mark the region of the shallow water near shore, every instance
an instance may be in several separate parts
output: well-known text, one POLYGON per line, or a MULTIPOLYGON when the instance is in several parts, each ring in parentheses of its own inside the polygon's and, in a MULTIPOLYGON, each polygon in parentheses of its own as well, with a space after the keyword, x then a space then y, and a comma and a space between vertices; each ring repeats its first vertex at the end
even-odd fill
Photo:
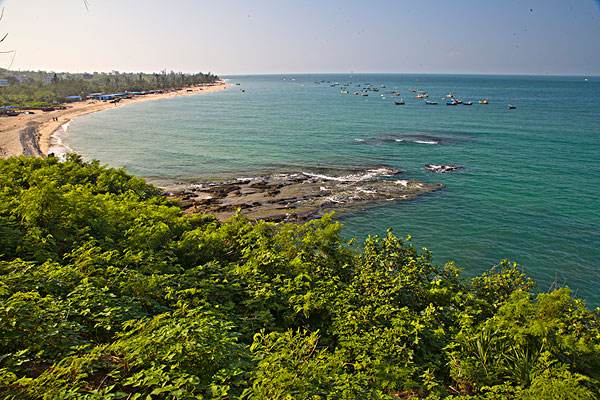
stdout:
POLYGON ((441 263, 453 258, 470 276, 486 270, 503 257, 518 261, 538 282, 540 291, 555 285, 567 285, 593 306, 600 305, 600 181, 600 78, 565 77, 372 75, 303 75, 231 77, 229 82, 241 84, 223 92, 136 104, 74 119, 61 140, 88 159, 97 159, 112 166, 124 166, 128 171, 164 186, 176 183, 226 179, 282 172, 303 172, 329 175, 328 170, 348 171, 347 175, 383 166, 403 170, 401 178, 443 183, 446 188, 411 201, 386 203, 342 215, 345 236, 363 237, 370 233, 383 235, 389 226, 399 235, 411 234, 416 245, 433 251, 435 261, 441 263), (435 174, 425 170, 424 164, 456 164, 465 168, 449 174, 435 174), (439 105, 431 107, 416 99, 410 88, 426 90, 439 105), (472 106, 446 106, 444 97, 449 91, 461 99, 474 101, 472 106), (351 93, 363 90, 367 83, 380 90, 357 97, 351 93), (399 90, 406 103, 403 107, 394 105, 396 98, 389 92, 399 90), (490 105, 478 105, 477 99, 490 98, 490 105), (349 94, 340 94, 341 86, 347 82, 349 94), (508 103, 518 107, 509 112, 508 103))

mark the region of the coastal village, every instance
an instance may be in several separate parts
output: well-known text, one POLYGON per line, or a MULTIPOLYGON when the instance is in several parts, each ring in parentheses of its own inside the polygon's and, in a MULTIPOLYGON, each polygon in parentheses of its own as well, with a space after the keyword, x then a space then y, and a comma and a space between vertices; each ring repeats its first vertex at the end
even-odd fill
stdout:
POLYGON ((105 74, 64 74, 33 72, 27 73, 13 73, 2 69, 2 74, 9 77, 0 79, 0 157, 8 157, 14 155, 47 156, 50 147, 52 134, 63 125, 78 116, 137 102, 204 93, 208 93, 226 88, 226 84, 215 76, 210 74, 187 75, 183 74, 123 74, 119 73, 105 74), (87 88, 94 89, 102 88, 106 90, 83 90, 87 88))

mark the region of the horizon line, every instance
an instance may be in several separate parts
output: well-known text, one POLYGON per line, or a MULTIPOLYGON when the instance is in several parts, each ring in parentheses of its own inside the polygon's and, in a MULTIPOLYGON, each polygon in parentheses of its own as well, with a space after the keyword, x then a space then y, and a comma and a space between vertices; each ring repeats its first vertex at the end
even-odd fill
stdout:
MULTIPOLYGON (((205 72, 201 71, 179 71, 171 69, 167 72, 172 72, 188 74, 197 74, 199 73, 215 75, 220 77, 251 76, 271 76, 294 75, 302 75, 306 76, 313 75, 403 75, 431 75, 454 76, 518 76, 563 77, 600 77, 600 73, 583 74, 581 73, 537 73, 515 72, 422 72, 408 71, 404 72, 392 71, 364 71, 356 72, 352 71, 334 72, 299 72, 295 71, 279 72, 268 72, 220 73, 209 71, 205 72)), ((159 73, 166 70, 155 71, 145 70, 118 70, 114 69, 109 71, 96 70, 98 71, 84 70, 75 71, 59 70, 23 69, 12 69, 0 68, 0 71, 13 72, 37 72, 78 74, 91 73, 109 74, 114 72, 127 73, 143 73, 148 74, 159 73)))
POLYGON ((450 72, 324 72, 320 73, 316 72, 280 72, 276 73, 244 73, 222 74, 216 74, 217 76, 222 77, 247 76, 265 76, 300 75, 308 76, 311 75, 392 75, 432 75, 455 76, 528 76, 551 77, 584 77, 582 78, 593 77, 600 78, 600 73, 596 74, 578 74, 556 73, 505 73, 498 73, 476 72, 471 73, 467 72, 454 73, 450 72))

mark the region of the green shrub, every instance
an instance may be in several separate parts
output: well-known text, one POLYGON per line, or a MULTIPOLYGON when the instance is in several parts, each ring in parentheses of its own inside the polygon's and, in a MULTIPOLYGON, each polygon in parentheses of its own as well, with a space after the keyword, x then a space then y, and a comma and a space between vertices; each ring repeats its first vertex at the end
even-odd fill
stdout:
POLYGON ((352 399, 441 398, 488 399, 600 399, 600 312, 590 310, 566 288, 544 293, 533 292, 534 282, 515 265, 504 261, 483 275, 466 281, 455 264, 434 265, 428 251, 420 251, 391 232, 384 237, 368 237, 360 251, 340 238, 341 225, 329 216, 303 224, 252 223, 238 215, 223 223, 207 215, 187 215, 141 179, 72 156, 63 164, 54 159, 12 158, 0 161, 0 398, 15 399, 184 399, 193 398, 352 399))

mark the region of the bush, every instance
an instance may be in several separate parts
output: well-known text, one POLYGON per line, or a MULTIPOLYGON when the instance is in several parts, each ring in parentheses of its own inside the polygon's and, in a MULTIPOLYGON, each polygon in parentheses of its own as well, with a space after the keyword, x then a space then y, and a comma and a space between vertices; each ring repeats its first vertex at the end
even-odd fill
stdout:
POLYGON ((455 264, 433 265, 429 252, 419 250, 390 232, 384 237, 369 237, 360 251, 339 238, 341 226, 329 216, 303 224, 252 223, 239 216, 221 223, 209 215, 185 215, 155 188, 121 170, 109 169, 73 156, 63 164, 54 159, 13 158, 0 161, 0 396, 9 399, 67 398, 114 399, 155 398, 392 399, 396 398, 583 399, 600 397, 600 316, 564 288, 547 293, 533 293, 533 282, 514 264, 503 262, 482 275, 466 281, 455 264))

